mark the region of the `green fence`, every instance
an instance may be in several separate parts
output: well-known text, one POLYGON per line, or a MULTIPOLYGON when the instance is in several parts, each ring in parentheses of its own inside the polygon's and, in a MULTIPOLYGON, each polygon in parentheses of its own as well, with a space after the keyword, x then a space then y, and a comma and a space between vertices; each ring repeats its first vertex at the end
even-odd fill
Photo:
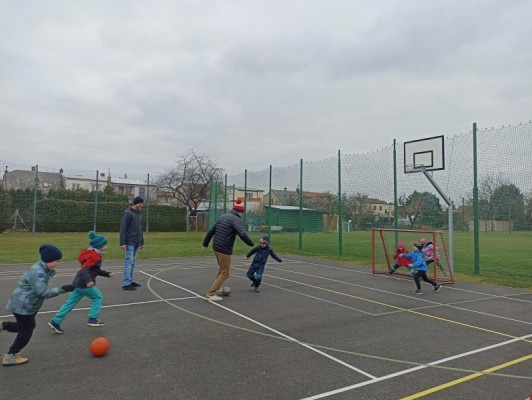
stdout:
MULTIPOLYGON (((246 212, 243 217, 249 231, 259 230, 271 234, 296 231, 298 235, 294 251, 305 250, 306 235, 313 235, 316 230, 336 237, 325 251, 326 255, 343 256, 347 236, 350 232, 368 231, 375 227, 411 229, 426 229, 443 230, 448 236, 449 210, 439 193, 423 173, 404 174, 404 143, 395 142, 392 146, 364 154, 342 154, 340 150, 335 157, 318 161, 307 162, 303 161, 284 167, 271 167, 258 171, 245 170, 240 174, 226 176, 225 181, 218 183, 216 196, 210 200, 211 214, 218 215, 228 209, 237 197, 246 202, 246 212), (320 215, 320 223, 316 223, 316 214, 320 215)), ((453 232, 460 233, 459 241, 474 238, 470 252, 474 261, 455 259, 456 264, 468 264, 467 269, 474 266, 477 273, 482 244, 477 235, 507 235, 532 233, 532 122, 515 126, 476 129, 476 125, 467 133, 444 138, 445 170, 430 172, 432 178, 451 201, 453 232)), ((511 251, 503 248, 504 252, 511 258, 511 251)))

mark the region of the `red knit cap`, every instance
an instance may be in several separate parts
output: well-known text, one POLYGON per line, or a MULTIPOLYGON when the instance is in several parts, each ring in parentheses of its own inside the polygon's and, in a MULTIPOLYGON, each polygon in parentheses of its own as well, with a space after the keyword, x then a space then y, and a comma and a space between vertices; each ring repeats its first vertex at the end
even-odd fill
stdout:
POLYGON ((243 212, 245 211, 244 206, 245 205, 241 204, 241 200, 239 199, 237 199, 233 208, 233 210, 237 211, 238 212, 243 212))

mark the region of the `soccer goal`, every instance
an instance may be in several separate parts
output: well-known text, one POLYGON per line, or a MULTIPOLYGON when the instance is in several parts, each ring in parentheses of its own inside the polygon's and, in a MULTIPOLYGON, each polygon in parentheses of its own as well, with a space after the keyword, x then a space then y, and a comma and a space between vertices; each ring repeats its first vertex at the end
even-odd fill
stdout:
MULTIPOLYGON (((427 275, 431 276, 441 284, 453 284, 454 280, 445 241, 441 231, 419 230, 385 229, 380 229, 376 228, 372 230, 372 266, 374 274, 388 274, 398 259, 392 259, 398 247, 398 242, 404 242, 405 247, 410 253, 415 242, 419 242, 423 238, 433 245, 433 257, 425 257, 429 268, 427 275)), ((399 267, 394 274, 406 276, 411 276, 408 267, 399 267)))

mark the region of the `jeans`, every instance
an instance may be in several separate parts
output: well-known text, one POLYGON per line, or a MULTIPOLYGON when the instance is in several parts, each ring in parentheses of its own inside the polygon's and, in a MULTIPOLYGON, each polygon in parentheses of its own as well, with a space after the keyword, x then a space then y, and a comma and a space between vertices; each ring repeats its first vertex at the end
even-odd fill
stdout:
POLYGON ((64 320, 69 312, 73 309, 82 298, 86 296, 91 300, 91 306, 88 314, 89 318, 97 319, 99 316, 103 298, 103 296, 101 292, 95 285, 90 288, 82 288, 84 289, 77 288, 72 292, 70 294, 68 299, 61 307, 53 319, 53 321, 60 325, 64 320))
POLYGON ((265 265, 261 264, 252 264, 249 269, 247 273, 247 277, 253 282, 253 287, 257 288, 261 285, 262 278, 264 271, 265 265))
POLYGON ((122 285, 123 287, 131 285, 133 281, 133 274, 138 251, 140 246, 134 245, 126 245, 124 266, 123 269, 123 278, 122 285))

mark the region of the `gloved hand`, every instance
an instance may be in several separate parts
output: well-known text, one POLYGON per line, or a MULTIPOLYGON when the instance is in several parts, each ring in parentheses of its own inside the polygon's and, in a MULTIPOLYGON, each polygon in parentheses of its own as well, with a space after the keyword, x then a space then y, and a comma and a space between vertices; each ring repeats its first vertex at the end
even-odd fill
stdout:
POLYGON ((60 288, 65 292, 73 292, 71 291, 75 290, 75 286, 71 284, 67 284, 69 285, 65 285, 60 288))

